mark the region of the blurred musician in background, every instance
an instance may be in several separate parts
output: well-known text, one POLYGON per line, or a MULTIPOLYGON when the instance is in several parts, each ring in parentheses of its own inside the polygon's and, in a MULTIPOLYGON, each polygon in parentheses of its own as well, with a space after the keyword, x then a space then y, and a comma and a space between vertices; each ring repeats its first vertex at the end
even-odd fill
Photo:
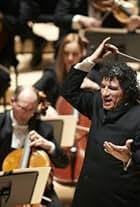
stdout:
POLYGON ((14 49, 14 38, 15 34, 17 34, 18 25, 20 20, 20 0, 13 0, 11 1, 7 0, 4 0, 0 1, 0 64, 1 64, 9 68, 11 66, 12 66, 16 67, 18 63, 18 59, 17 61, 16 56, 14 49))
POLYGON ((42 59, 42 52, 47 43, 47 40, 43 37, 34 33, 32 27, 34 23, 53 23, 55 18, 54 13, 55 8, 57 5, 59 1, 60 0, 50 0, 52 1, 47 0, 43 1, 45 0, 21 0, 25 10, 24 17, 24 23, 25 21, 24 28, 24 33, 21 32, 20 35, 22 39, 23 40, 27 38, 28 38, 32 39, 34 48, 33 54, 31 62, 31 66, 33 69, 41 63, 42 59), (31 24, 29 23, 30 21, 31 23, 31 24))
POLYGON ((65 0, 60 0, 57 7, 55 12, 56 16, 56 23, 61 29, 61 35, 62 35, 73 30, 77 30, 82 29, 107 27, 114 28, 120 28, 125 27, 130 29, 134 31, 135 29, 139 27, 139 24, 135 23, 134 24, 134 19, 133 15, 138 17, 139 13, 139 0, 129 1, 123 0, 125 1, 119 0, 100 0, 102 1, 94 0, 71 0, 73 1, 65 0))

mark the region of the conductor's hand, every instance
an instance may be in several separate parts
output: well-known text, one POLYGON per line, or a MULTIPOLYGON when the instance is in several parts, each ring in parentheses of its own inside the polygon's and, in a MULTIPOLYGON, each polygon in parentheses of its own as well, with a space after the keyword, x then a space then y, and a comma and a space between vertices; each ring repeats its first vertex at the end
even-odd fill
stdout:
POLYGON ((122 161, 123 162, 128 162, 129 158, 130 160, 131 154, 131 145, 133 141, 132 139, 128 139, 125 144, 126 145, 121 146, 113 144, 110 142, 105 141, 104 144, 104 150, 108 153, 112 155, 114 157, 122 161))
POLYGON ((97 62, 103 61, 102 60, 102 59, 112 53, 116 53, 118 52, 118 48, 112 44, 106 43, 112 38, 108 37, 104 39, 97 48, 92 55, 88 57, 89 60, 96 63, 97 62))

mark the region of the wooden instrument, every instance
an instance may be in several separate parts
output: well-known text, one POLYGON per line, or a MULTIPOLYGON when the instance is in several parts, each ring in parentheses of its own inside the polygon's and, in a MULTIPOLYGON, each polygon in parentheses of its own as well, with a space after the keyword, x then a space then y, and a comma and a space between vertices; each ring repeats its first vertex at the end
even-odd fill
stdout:
MULTIPOLYGON (((24 149, 23 148, 15 150, 8 154, 4 160, 2 168, 3 171, 8 172, 14 169, 24 168, 24 162, 26 161, 23 161, 22 165, 20 165, 22 157, 23 157, 24 153, 24 149)), ((50 161, 48 156, 47 153, 46 153, 42 150, 33 150, 29 160, 29 167, 39 167, 50 166, 50 161)))
POLYGON ((63 168, 54 168, 54 180, 58 182, 59 183, 66 185, 74 185, 77 183, 81 170, 82 167, 85 154, 85 150, 87 141, 87 138, 88 132, 83 132, 83 136, 82 136, 77 139, 75 139, 75 142, 73 146, 69 147, 64 147, 64 150, 68 157, 69 157, 70 163, 67 167, 62 169, 63 168))
POLYGON ((131 15, 138 15, 138 7, 134 4, 135 2, 134 0, 134 3, 131 1, 118 0, 114 0, 113 3, 112 7, 113 11, 113 13, 116 19, 122 23, 125 23, 123 24, 127 23, 128 19, 131 15))
POLYGON ((56 107, 57 112, 61 115, 68 115, 72 114, 75 116, 77 116, 77 127, 75 135, 75 140, 73 145, 69 147, 63 147, 65 152, 69 158, 70 162, 68 166, 65 168, 54 168, 54 178, 57 182, 68 185, 74 185, 77 183, 80 173, 83 163, 85 152, 86 145, 87 141, 88 131, 90 124, 90 120, 86 117, 75 110, 72 106, 72 105, 67 102, 64 98, 60 96, 57 102, 56 107))
MULTIPOLYGON (((22 148, 14 150, 10 153, 8 154, 4 160, 2 167, 2 170, 6 172, 12 171, 14 169, 30 167, 39 167, 50 166, 50 160, 48 155, 43 150, 39 150, 33 149, 31 150, 30 146, 30 142, 29 137, 27 137, 25 143, 24 149, 22 148)), ((32 205, 29 204, 25 205, 18 205, 15 207, 41 207, 41 205, 39 204, 34 204, 32 205)))
MULTIPOLYGON (((94 8, 101 12, 112 12, 115 18, 120 22, 125 24, 126 22, 127 24, 128 18, 132 15, 138 15, 139 10, 138 8, 137 1, 135 0, 128 0, 130 1, 124 0, 104 0, 98 1, 94 0, 92 4, 94 8)), ((106 13, 104 14, 106 15, 102 18, 104 19, 107 15, 106 13)))

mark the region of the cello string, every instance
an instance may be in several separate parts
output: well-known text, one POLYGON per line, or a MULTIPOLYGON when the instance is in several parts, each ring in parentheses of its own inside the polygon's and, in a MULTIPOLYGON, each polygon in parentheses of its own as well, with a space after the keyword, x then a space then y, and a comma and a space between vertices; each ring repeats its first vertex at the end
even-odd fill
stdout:
POLYGON ((20 165, 21 168, 26 168, 28 165, 31 148, 30 147, 31 140, 30 142, 29 133, 28 136, 26 138, 24 145, 23 157, 22 157, 20 165))
POLYGON ((134 57, 126 54, 119 51, 117 51, 117 55, 118 54, 125 57, 133 60, 140 63, 140 59, 134 57))

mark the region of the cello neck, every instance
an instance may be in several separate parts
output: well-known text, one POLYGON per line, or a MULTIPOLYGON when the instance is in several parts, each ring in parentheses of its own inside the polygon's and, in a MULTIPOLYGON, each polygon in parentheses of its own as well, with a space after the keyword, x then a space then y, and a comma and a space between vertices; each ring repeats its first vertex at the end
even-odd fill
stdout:
POLYGON ((31 149, 30 144, 30 140, 28 135, 25 141, 24 147, 23 154, 20 165, 21 168, 25 168, 28 167, 30 155, 31 149))

